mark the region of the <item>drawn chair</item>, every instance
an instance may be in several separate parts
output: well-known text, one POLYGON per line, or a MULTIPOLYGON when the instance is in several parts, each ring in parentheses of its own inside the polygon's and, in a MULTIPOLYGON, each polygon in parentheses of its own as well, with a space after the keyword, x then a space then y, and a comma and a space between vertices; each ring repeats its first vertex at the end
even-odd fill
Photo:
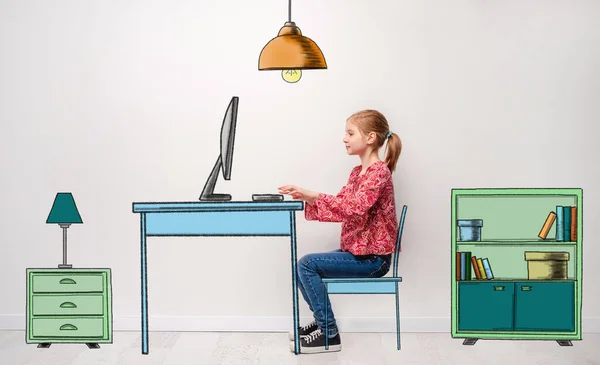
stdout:
MULTIPOLYGON (((398 277, 398 255, 401 245, 401 239, 407 207, 408 206, 404 205, 402 211, 395 248, 393 259, 393 277, 363 278, 321 278, 325 288, 325 294, 395 294, 396 314, 397 349, 400 350, 401 346, 400 341, 399 295, 398 288, 398 283, 402 281, 402 277, 398 277)), ((329 350, 328 337, 328 329, 325 325, 326 350, 329 350)), ((327 323, 327 300, 325 304, 326 321, 327 323)))

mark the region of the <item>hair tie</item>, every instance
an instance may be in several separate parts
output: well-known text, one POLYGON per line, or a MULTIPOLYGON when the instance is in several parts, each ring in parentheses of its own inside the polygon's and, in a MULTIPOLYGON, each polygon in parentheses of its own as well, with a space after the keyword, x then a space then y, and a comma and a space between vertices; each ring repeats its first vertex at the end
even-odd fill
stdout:
POLYGON ((388 139, 392 134, 391 130, 390 132, 389 130, 386 135, 386 139, 388 139))

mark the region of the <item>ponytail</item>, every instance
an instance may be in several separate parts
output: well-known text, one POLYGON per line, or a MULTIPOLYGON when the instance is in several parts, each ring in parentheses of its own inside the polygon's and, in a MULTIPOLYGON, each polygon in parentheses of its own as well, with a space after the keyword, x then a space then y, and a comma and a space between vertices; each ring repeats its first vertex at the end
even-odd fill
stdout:
POLYGON ((390 132, 391 133, 387 140, 386 152, 385 161, 390 171, 393 172, 395 171, 397 162, 401 153, 402 147, 402 142, 400 138, 396 133, 390 132))

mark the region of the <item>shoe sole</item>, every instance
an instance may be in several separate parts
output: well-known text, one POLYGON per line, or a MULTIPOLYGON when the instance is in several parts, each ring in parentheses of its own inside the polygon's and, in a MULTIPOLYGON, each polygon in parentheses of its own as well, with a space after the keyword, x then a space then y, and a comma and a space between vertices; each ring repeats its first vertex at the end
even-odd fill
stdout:
MULTIPOLYGON (((342 346, 343 345, 340 344, 336 345, 329 345, 327 351, 324 346, 322 347, 317 347, 313 348, 309 347, 300 348, 300 353, 303 354, 328 353, 326 352, 337 352, 341 351, 342 346)), ((291 352, 295 352, 295 346, 294 342, 290 342, 289 347, 291 352)))

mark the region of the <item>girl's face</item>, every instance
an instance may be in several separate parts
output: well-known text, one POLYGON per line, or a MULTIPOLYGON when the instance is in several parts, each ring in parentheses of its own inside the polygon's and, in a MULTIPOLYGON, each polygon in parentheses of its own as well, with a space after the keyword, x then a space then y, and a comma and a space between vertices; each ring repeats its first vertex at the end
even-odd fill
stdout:
POLYGON ((363 135, 355 124, 350 121, 347 121, 345 135, 343 141, 346 147, 346 150, 349 155, 360 155, 364 154, 368 146, 367 141, 367 136, 363 135))

